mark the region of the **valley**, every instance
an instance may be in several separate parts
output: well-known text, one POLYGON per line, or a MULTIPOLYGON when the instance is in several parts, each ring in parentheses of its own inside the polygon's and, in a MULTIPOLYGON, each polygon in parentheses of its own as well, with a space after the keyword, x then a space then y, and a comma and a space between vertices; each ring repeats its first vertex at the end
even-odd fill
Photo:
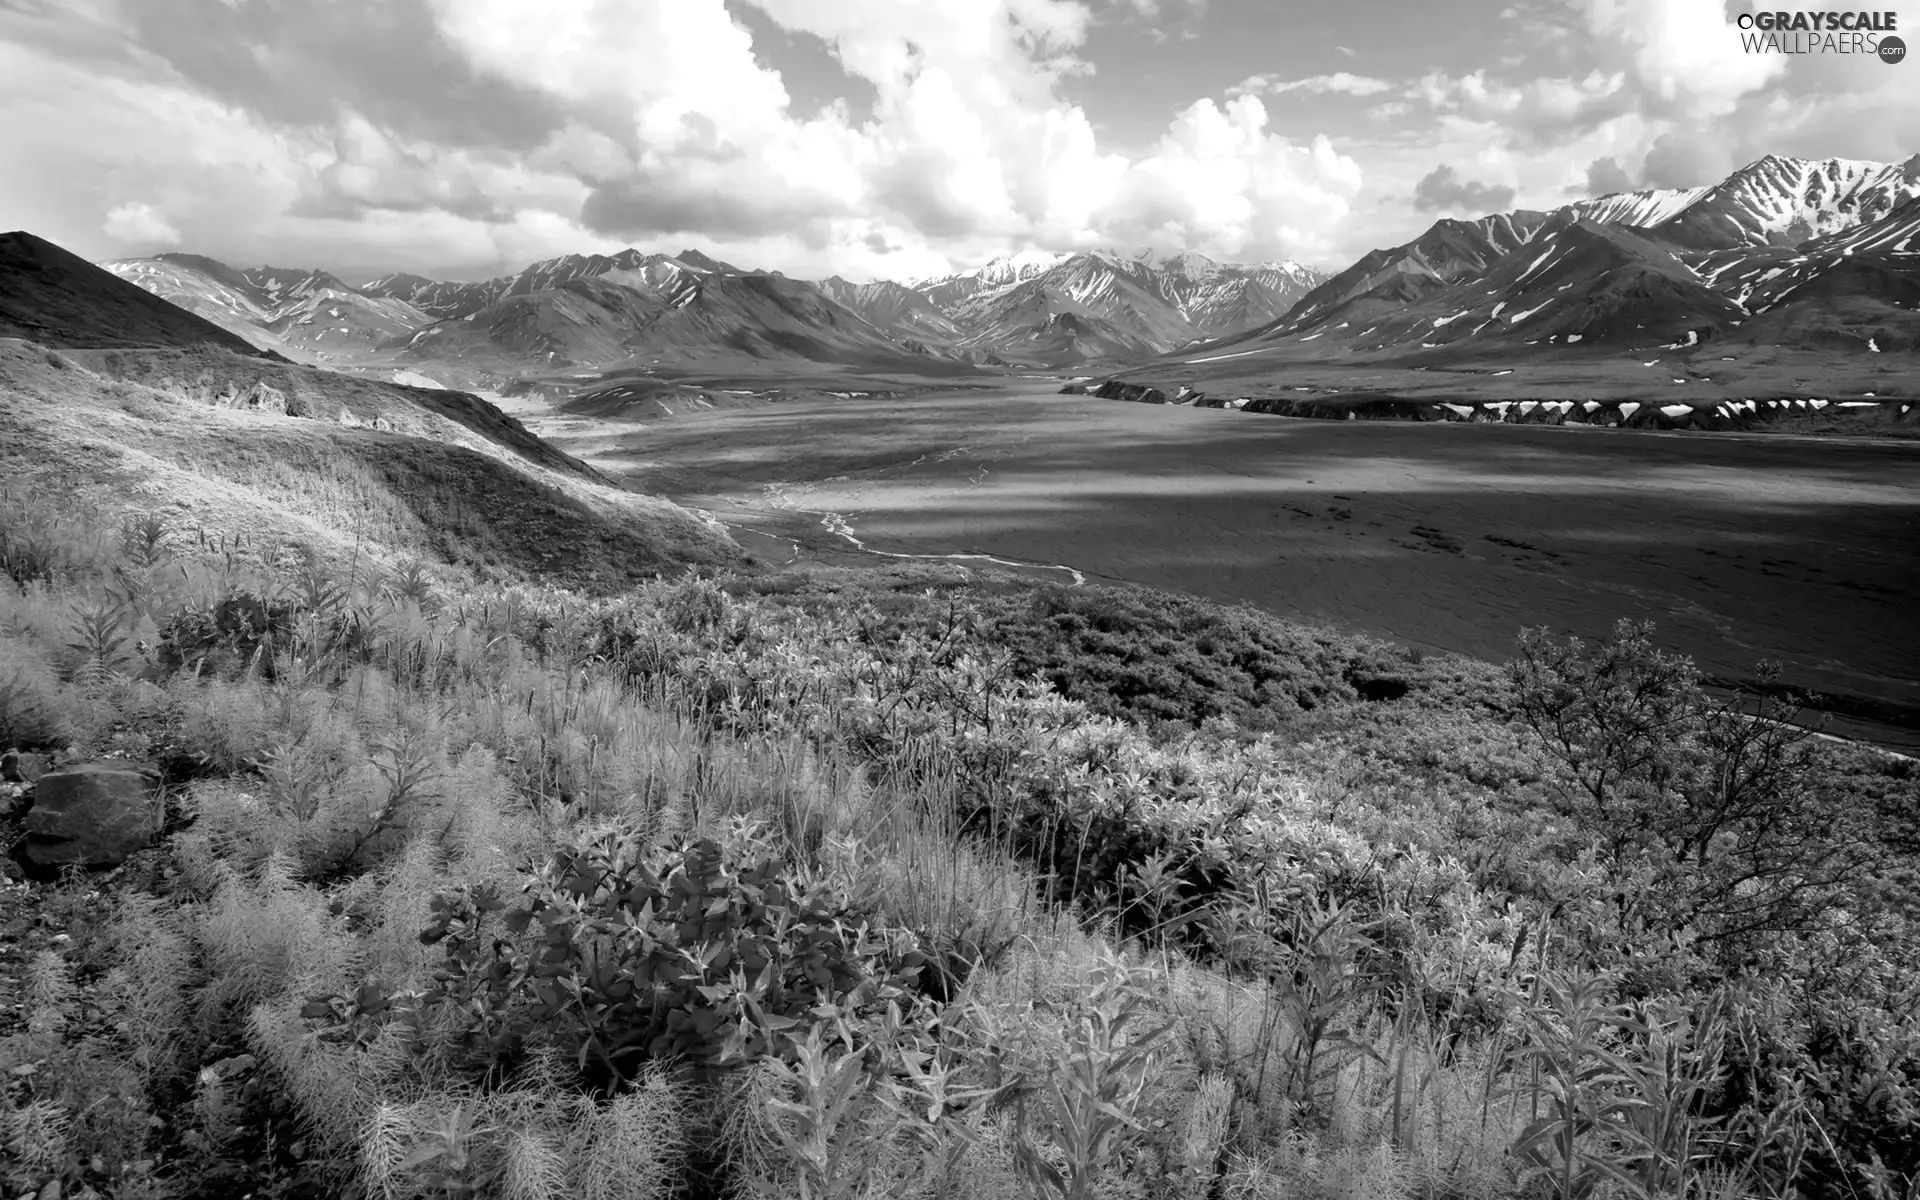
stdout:
POLYGON ((1522 625, 1599 638, 1619 617, 1656 621, 1661 643, 1693 656, 1710 676, 1745 680, 1763 658, 1782 661, 1787 683, 1829 694, 1833 730, 1902 748, 1920 748, 1920 618, 1911 610, 1911 565, 1920 530, 1920 446, 1910 442, 1496 426, 1306 421, 1064 395, 1038 381, 993 389, 797 401, 626 424, 527 418, 554 441, 632 487, 713 512, 736 530, 758 534, 762 559, 778 565, 786 540, 805 558, 852 565, 875 561, 870 551, 902 555, 994 555, 1058 582, 1067 569, 1094 581, 1151 584, 1422 647, 1502 660, 1522 625))

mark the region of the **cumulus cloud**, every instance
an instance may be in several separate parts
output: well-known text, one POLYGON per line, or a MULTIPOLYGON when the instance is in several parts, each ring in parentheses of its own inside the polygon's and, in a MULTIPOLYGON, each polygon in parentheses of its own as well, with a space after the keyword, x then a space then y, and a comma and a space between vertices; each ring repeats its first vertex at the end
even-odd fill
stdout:
POLYGON ((1259 98, 1243 94, 1222 107, 1209 100, 1196 101, 1176 119, 1150 156, 1128 167, 1115 182, 1111 201, 1094 213, 1096 224, 1125 243, 1172 247, 1210 246, 1229 256, 1267 257, 1290 251, 1323 258, 1362 184, 1361 168, 1322 135, 1303 145, 1267 132, 1268 114, 1259 98))
POLYGON ((1717 182, 1737 166, 1724 138, 1702 133, 1681 131, 1664 133, 1655 139, 1643 162, 1642 173, 1648 186, 1656 188, 1687 188, 1717 182))
MULTIPOLYGON (((1453 184, 1463 176, 1512 185, 1514 202, 1527 207, 1555 206, 1567 197, 1647 187, 1688 187, 1711 183, 1764 154, 1901 161, 1920 149, 1920 74, 1863 57, 1837 54, 1761 55, 1744 53, 1734 16, 1770 6, 1766 0, 1518 0, 1502 16, 1514 35, 1465 66, 1437 55, 1440 64, 1369 110, 1394 123, 1391 132, 1346 144, 1368 168, 1370 187, 1355 209, 1384 227, 1411 232, 1435 204, 1434 162, 1454 164, 1453 184)), ((1496 197, 1447 194, 1464 207, 1496 207, 1496 197)))
POLYGON ((1584 187, 1575 190, 1588 196, 1606 195, 1634 190, 1632 179, 1613 156, 1594 159, 1587 168, 1584 187))
POLYGON ((1514 144, 1536 152, 1589 131, 1635 109, 1637 100, 1622 71, 1610 72, 1595 68, 1579 76, 1546 76, 1520 81, 1502 80, 1483 68, 1457 76, 1435 70, 1418 79, 1408 93, 1436 112, 1494 124, 1502 136, 1514 144))
MULTIPOLYGON (((1358 164, 1325 139, 1289 139, 1269 129, 1266 110, 1254 96, 1188 102, 1143 152, 1112 149, 1065 85, 1092 70, 1082 55, 1097 13, 1079 0, 975 0, 910 4, 889 0, 551 0, 343 0, 323 6, 278 0, 75 0, 72 5, 0 9, 0 157, 49 166, 25 215, 52 234, 87 240, 66 221, 98 187, 145 197, 195 249, 246 259, 313 246, 334 263, 349 248, 364 262, 398 248, 392 266, 429 271, 460 261, 477 273, 510 259, 637 243, 707 245, 741 260, 802 274, 834 269, 921 272, 1030 244, 1060 249, 1180 236, 1209 253, 1329 254, 1361 183, 1358 164), (841 70, 873 92, 858 119, 840 102, 803 116, 772 59, 727 4, 747 5, 786 34, 818 40, 841 70)), ((1344 74, 1294 82, 1281 90, 1377 93, 1376 81, 1344 74)), ((1184 0, 1165 12, 1198 14, 1205 6, 1184 0)))
POLYGON ((1254 93, 1281 94, 1292 92, 1316 94, 1336 93, 1364 97, 1392 90, 1394 85, 1385 80, 1342 72, 1289 80, 1283 80, 1271 74, 1252 75, 1229 90, 1230 95, 1254 93))
POLYGON ((1598 45, 1621 57, 1654 111, 1698 120, 1730 113, 1742 97, 1780 78, 1787 68, 1785 57, 1740 53, 1724 3, 1714 0, 1585 0, 1586 22, 1598 45))
POLYGON ((1414 207, 1424 211, 1447 210, 1480 214, 1505 210, 1512 205, 1516 192, 1513 187, 1493 185, 1461 179, 1451 164, 1438 165, 1417 183, 1414 190, 1414 207))
POLYGON ((128 202, 110 210, 101 228, 110 238, 133 245, 173 246, 181 243, 181 234, 162 214, 149 204, 141 202, 128 202))
MULTIPOLYGON (((1114 89, 1085 78, 1143 6, 1130 0, 526 0, 0 0, 0 161, 36 164, 30 185, 8 190, 9 220, 102 256, 136 246, 100 224, 137 197, 190 248, 243 261, 358 263, 444 274, 483 274, 568 251, 699 246, 730 260, 803 274, 923 275, 1013 249, 1149 244, 1225 256, 1295 256, 1331 265, 1409 234, 1437 208, 1485 211, 1622 187, 1700 184, 1766 152, 1901 159, 1920 149, 1920 72, 1854 59, 1742 55, 1726 14, 1761 0, 1518 0, 1491 43, 1434 47, 1435 70, 1409 81, 1380 70, 1217 78, 1200 74, 1150 122, 1105 108, 1114 89)), ((1161 16, 1193 26, 1194 0, 1156 0, 1161 16)), ((1324 65, 1357 66, 1350 25, 1324 65)), ((1210 35, 1233 37, 1224 11, 1209 17, 1210 35)))

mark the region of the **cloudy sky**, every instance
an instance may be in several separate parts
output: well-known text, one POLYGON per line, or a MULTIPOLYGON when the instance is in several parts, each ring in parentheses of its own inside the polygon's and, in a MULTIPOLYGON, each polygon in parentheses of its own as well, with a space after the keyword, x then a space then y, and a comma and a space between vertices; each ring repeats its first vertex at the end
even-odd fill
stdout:
MULTIPOLYGON (((1902 160, 1920 150, 1920 60, 1890 66, 1868 56, 1747 56, 1729 20, 1754 0, 884 0, 0 0, 0 229, 27 228, 97 260, 185 249, 244 265, 324 266, 354 277, 391 269, 473 278, 570 251, 700 248, 742 264, 809 276, 916 277, 1022 248, 1179 247, 1230 259, 1292 258, 1329 267, 1412 235, 1433 220, 1628 188, 1703 184, 1762 154, 1902 160)), ((1920 7, 1902 33, 1920 43, 1920 7)))

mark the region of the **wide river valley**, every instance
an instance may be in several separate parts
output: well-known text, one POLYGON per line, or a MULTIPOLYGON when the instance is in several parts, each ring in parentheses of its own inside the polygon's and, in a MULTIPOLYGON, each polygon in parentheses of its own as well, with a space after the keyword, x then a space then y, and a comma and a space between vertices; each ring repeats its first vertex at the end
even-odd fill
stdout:
POLYGON ((1759 660, 1780 660, 1788 682, 1865 702, 1832 729, 1910 751, 1920 741, 1920 498, 1920 442, 1518 426, 1314 421, 1054 394, 1057 383, 898 398, 839 397, 678 414, 640 424, 544 419, 540 430, 634 486, 715 512, 758 557, 989 556, 1059 581, 1132 582, 1254 604, 1280 615, 1501 661, 1523 625, 1596 638, 1622 617, 1655 621, 1658 639, 1723 678, 1751 677, 1759 660))

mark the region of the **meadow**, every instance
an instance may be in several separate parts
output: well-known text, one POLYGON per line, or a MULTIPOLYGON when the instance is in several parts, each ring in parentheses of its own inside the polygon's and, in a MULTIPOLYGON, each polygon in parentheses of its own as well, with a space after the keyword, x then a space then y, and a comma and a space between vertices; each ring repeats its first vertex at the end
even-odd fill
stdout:
POLYGON ((676 576, 596 595, 401 559, 330 561, 292 541, 233 544, 151 518, 117 522, 16 492, 0 516, 0 745, 155 760, 168 781, 166 838, 110 875, 42 880, 5 892, 19 1009, 0 1017, 0 1176, 9 1195, 136 1197, 1226 1197, 1912 1197, 1920 1185, 1920 797, 1913 762, 1807 737, 1779 698, 1710 699, 1696 668, 1631 621, 1586 644, 1533 631, 1497 667, 1140 588, 1047 586, 934 564, 676 576))

